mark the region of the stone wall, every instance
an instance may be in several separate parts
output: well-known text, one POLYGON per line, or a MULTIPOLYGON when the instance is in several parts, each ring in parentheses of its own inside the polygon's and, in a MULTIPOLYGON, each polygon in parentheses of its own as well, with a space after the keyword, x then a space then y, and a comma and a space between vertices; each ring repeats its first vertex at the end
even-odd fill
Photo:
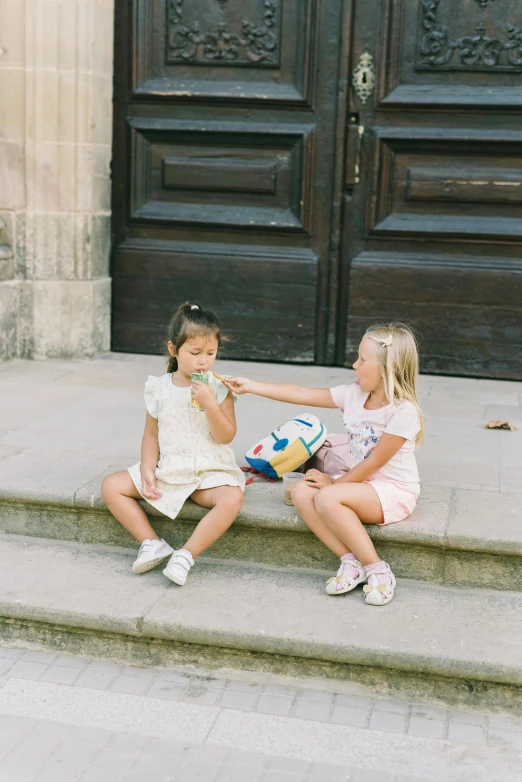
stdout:
POLYGON ((114 18, 113 0, 0 0, 0 358, 86 357, 109 348, 110 329, 110 170, 112 123, 113 34, 114 18))

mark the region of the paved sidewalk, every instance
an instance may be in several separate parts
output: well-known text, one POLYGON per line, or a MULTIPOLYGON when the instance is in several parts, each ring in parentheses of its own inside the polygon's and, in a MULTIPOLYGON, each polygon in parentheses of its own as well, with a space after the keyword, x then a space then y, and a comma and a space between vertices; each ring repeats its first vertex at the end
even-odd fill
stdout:
MULTIPOLYGON (((78 362, 55 361, 37 362, 18 360, 0 365, 0 458, 2 465, 0 492, 23 496, 28 487, 44 496, 68 490, 71 496, 108 468, 121 469, 139 459, 145 412, 142 385, 149 374, 160 375, 166 370, 162 357, 109 353, 95 360, 78 362)), ((500 492, 522 492, 522 383, 433 376, 420 376, 421 402, 427 418, 426 444, 418 453, 422 485, 500 492), (485 431, 485 421, 504 417, 517 427, 517 432, 485 431)), ((353 378, 353 372, 341 368, 263 364, 222 360, 217 365, 219 371, 230 374, 242 374, 262 380, 285 381, 320 387, 350 382, 353 378)), ((233 445, 240 464, 244 464, 244 452, 258 439, 301 409, 248 395, 239 399, 237 407, 238 433, 233 445)), ((342 417, 338 410, 318 410, 318 414, 331 432, 342 432, 342 417)))
POLYGON ((290 680, 267 674, 234 674, 231 678, 192 668, 142 668, 102 660, 0 646, 0 782, 13 782, 213 782, 447 782, 520 782, 522 778, 522 718, 471 711, 453 711, 397 700, 384 700, 360 685, 319 680, 313 682, 290 680))

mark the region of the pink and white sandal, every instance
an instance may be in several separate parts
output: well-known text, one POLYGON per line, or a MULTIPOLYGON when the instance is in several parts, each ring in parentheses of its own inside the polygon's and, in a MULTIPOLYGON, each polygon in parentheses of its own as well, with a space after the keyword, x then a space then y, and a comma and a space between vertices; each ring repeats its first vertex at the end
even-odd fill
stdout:
POLYGON ((368 582, 363 588, 365 595, 365 602, 369 605, 379 606, 388 603, 393 599, 396 582, 396 578, 388 565, 384 564, 380 567, 372 569, 368 576, 368 582), (383 575, 387 576, 391 579, 391 583, 379 583, 377 578, 373 580, 373 576, 383 575))
POLYGON ((352 590, 360 584, 366 581, 367 577, 361 562, 357 559, 350 559, 341 563, 336 576, 329 579, 326 584, 326 592, 330 595, 339 595, 344 594, 352 590), (350 577, 348 574, 350 567, 356 569, 360 575, 356 578, 350 577))

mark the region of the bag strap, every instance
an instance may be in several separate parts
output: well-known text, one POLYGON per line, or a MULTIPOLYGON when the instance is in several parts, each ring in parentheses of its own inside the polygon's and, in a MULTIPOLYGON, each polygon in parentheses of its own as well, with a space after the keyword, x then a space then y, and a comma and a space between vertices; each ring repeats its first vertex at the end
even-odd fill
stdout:
POLYGON ((276 482, 276 479, 265 475, 256 469, 247 467, 242 467, 240 468, 243 472, 253 474, 247 481, 246 479, 245 485, 248 485, 254 482, 254 480, 258 477, 270 482, 276 482))

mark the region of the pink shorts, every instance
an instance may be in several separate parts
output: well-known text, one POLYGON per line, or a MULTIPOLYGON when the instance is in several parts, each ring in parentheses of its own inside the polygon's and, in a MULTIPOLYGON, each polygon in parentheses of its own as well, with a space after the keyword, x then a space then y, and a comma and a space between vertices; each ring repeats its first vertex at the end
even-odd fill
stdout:
POLYGON ((379 497, 383 511, 384 520, 384 524, 392 523, 404 520, 412 513, 416 505, 418 495, 410 492, 398 485, 388 481, 372 480, 366 481, 375 489, 379 497))

